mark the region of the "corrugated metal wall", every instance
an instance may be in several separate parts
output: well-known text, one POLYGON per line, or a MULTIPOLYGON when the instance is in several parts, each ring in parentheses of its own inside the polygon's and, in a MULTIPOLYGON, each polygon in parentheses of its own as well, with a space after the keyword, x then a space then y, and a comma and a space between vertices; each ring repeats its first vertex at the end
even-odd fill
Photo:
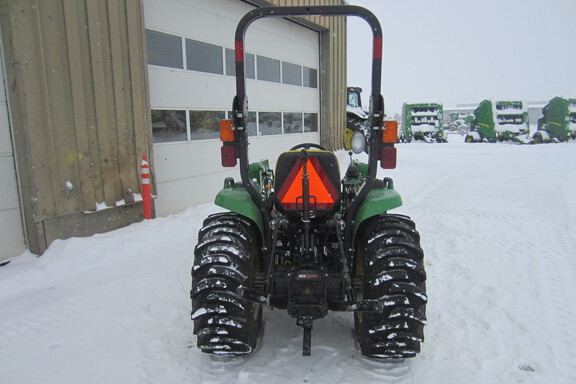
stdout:
MULTIPOLYGON (((88 235, 108 231, 142 219, 140 203, 131 203, 132 193, 140 193, 139 174, 141 156, 152 151, 145 34, 142 0, 0 0, 0 19, 6 68, 9 110, 20 196, 29 250, 41 254, 54 239, 88 235), (97 204, 111 208, 96 211, 97 204), (123 200, 128 204, 117 204, 123 200)), ((346 19, 341 17, 312 19, 320 33, 321 57, 320 81, 322 113, 322 143, 330 149, 343 147, 345 126, 346 80, 346 19)), ((343 0, 272 0, 278 5, 342 5, 343 0)), ((266 5, 264 0, 245 1, 258 5, 266 5)))
MULTIPOLYGON (((329 149, 338 149, 344 147, 344 142, 346 122, 347 83, 346 46, 347 25, 345 17, 311 17, 307 19, 327 29, 320 32, 321 46, 320 50, 321 58, 321 71, 320 75, 322 120, 321 133, 321 143, 329 149)), ((318 5, 345 5, 344 0, 270 0, 270 3, 281 6, 318 5)))
POLYGON ((10 0, 0 2, 0 14, 4 44, 11 121, 21 196, 30 250, 40 254, 53 239, 106 231, 140 219, 140 212, 129 212, 128 205, 117 204, 121 199, 131 203, 133 193, 140 193, 138 173, 142 154, 149 154, 151 148, 145 41, 144 37, 143 6, 140 0, 10 0), (97 202, 113 208, 90 217, 85 211, 95 211, 97 202))

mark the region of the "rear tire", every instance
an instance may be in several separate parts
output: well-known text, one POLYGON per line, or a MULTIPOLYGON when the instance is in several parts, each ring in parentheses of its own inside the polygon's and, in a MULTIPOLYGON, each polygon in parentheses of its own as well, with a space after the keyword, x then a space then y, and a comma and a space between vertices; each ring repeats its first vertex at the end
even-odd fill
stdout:
POLYGON ((192 301, 192 318, 194 322, 194 333, 197 337, 197 345, 204 353, 227 355, 250 354, 255 349, 262 322, 262 310, 261 306, 237 297, 235 291, 240 284, 253 289, 256 273, 260 266, 261 253, 259 244, 260 234, 253 224, 242 216, 232 213, 219 213, 207 218, 199 232, 192 275, 191 297, 192 301))
POLYGON ((408 217, 396 215, 383 214, 370 219, 362 225, 358 233, 362 234, 356 244, 356 258, 355 275, 363 281, 363 291, 358 294, 361 298, 382 300, 384 307, 383 313, 355 312, 355 332, 363 355, 377 358, 394 359, 414 357, 420 350, 420 343, 424 340, 425 310, 427 301, 425 281, 426 277, 419 233, 415 230, 415 225, 408 217))

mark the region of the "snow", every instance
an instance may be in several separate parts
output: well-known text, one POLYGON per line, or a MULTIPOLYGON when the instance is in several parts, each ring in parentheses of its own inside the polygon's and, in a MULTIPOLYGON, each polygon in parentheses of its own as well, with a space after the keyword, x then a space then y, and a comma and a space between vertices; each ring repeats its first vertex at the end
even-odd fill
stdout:
POLYGON ((434 132, 438 130, 438 128, 436 125, 428 124, 419 124, 417 125, 412 125, 412 128, 413 132, 434 132))
MULTIPOLYGON (((362 357, 353 338, 353 317, 351 313, 331 313, 325 318, 314 322, 311 357, 302 357, 302 331, 284 311, 264 310, 265 328, 254 355, 232 358, 207 356, 196 349, 190 317, 190 273, 197 234, 206 215, 221 210, 210 203, 174 215, 144 221, 112 232, 88 237, 55 241, 40 259, 26 252, 0 268, 0 379, 1 383, 229 383, 234 382, 345 383, 576 383, 576 303, 573 298, 576 291, 576 176, 572 167, 576 160, 576 146, 572 143, 532 145, 464 144, 464 136, 450 135, 448 144, 398 143, 398 169, 378 172, 392 177, 405 205, 393 211, 410 215, 417 224, 426 258, 428 305, 425 338, 420 355, 400 363, 383 362, 362 357)), ((348 153, 339 150, 342 172, 348 165, 348 153)))
POLYGON ((498 123, 495 127, 495 131, 498 132, 508 132, 519 133, 523 130, 528 131, 528 126, 526 123, 520 124, 502 124, 498 123))
POLYGON ((363 118, 368 118, 368 114, 360 107, 355 107, 348 105, 346 107, 346 111, 357 115, 363 118))

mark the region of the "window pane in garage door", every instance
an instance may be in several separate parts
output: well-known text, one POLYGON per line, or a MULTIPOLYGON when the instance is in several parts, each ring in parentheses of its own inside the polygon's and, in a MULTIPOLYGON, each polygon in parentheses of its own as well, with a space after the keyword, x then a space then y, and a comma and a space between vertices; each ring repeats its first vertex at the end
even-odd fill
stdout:
POLYGON ((219 122, 225 118, 225 111, 190 111, 190 124, 191 140, 212 139, 219 138, 219 122))
POLYGON ((259 126, 259 130, 261 135, 278 135, 282 134, 281 112, 259 112, 258 115, 259 126))
POLYGON ((318 132, 318 114, 316 113, 304 113, 304 132, 318 132))
MULTIPOLYGON (((246 121, 245 121, 249 137, 250 136, 256 136, 257 134, 257 113, 253 111, 249 111, 247 115, 246 121)), ((227 115, 227 119, 233 120, 233 112, 228 110, 227 115)))
POLYGON ((280 83, 280 61, 278 60, 265 57, 261 56, 257 56, 257 76, 258 80, 270 81, 280 83))
POLYGON ((222 47, 215 45, 194 40, 186 39, 186 49, 187 69, 217 74, 223 74, 223 58, 222 47))
POLYGON ((284 133, 302 133, 302 113, 284 113, 284 133))
POLYGON ((152 120, 153 140, 154 143, 185 141, 187 140, 186 119, 185 111, 181 110, 152 110, 151 113, 152 120))
POLYGON ((282 83, 287 84, 301 86, 302 84, 302 66, 286 62, 282 62, 282 83))
MULTIPOLYGON (((236 76, 235 59, 235 50, 228 48, 226 48, 226 75, 231 76, 236 76)), ((254 54, 245 53, 245 59, 244 63, 245 69, 245 77, 251 79, 255 79, 255 69, 254 54)))
POLYGON ((249 111, 247 117, 246 124, 249 136, 253 136, 257 135, 257 116, 256 112, 249 111))
POLYGON ((148 64, 168 67, 183 68, 182 43, 181 37, 155 31, 146 29, 148 64))
POLYGON ((305 87, 316 88, 318 87, 317 76, 317 70, 312 68, 304 67, 303 70, 304 85, 305 87))

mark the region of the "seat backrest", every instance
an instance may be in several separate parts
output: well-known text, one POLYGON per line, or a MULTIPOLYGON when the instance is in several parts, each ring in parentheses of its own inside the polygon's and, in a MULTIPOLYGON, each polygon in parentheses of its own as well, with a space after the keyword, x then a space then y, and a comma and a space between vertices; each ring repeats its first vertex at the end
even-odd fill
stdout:
MULTIPOLYGON (((333 152, 321 150, 307 150, 308 158, 307 167, 309 178, 310 209, 317 213, 326 213, 338 208, 340 199, 341 188, 340 181, 340 172, 338 162, 333 152)), ((278 210, 290 214, 296 214, 303 209, 303 192, 302 188, 303 160, 301 150, 283 152, 278 159, 275 175, 276 206, 278 210)))

